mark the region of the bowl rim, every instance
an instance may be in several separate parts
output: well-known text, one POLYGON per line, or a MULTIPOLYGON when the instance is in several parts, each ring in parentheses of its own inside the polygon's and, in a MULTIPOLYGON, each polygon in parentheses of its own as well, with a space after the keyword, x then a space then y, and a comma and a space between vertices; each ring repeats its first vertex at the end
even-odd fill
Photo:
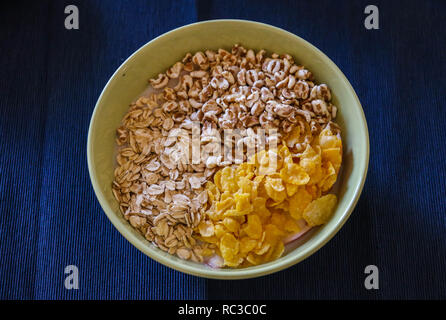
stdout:
POLYGON ((335 236, 349 218, 358 201, 366 180, 369 163, 369 155, 370 151, 368 126, 362 106, 356 93, 346 76, 332 60, 324 53, 311 43, 300 37, 284 29, 260 22, 250 20, 238 19, 212 19, 188 24, 174 29, 160 35, 141 46, 126 59, 116 70, 109 79, 103 89, 95 105, 90 121, 87 142, 87 160, 90 179, 92 185, 96 196, 103 210, 110 221, 120 234, 125 238, 134 246, 150 258, 172 269, 188 274, 204 278, 230 280, 254 278, 263 276, 283 270, 292 266, 302 261, 320 249, 335 236), (127 231, 125 226, 108 203, 105 196, 100 188, 93 162, 92 137, 94 129, 93 125, 96 119, 98 107, 102 99, 110 84, 121 71, 125 68, 127 64, 139 54, 143 49, 164 36, 198 25, 212 24, 220 22, 253 24, 272 29, 278 32, 284 33, 296 38, 315 51, 319 53, 322 60, 333 68, 335 72, 339 74, 353 97, 359 109, 366 139, 365 144, 366 153, 362 165, 364 167, 359 181, 355 183, 355 188, 353 196, 347 206, 347 208, 338 222, 333 228, 325 233, 318 242, 306 249, 300 256, 287 259, 279 260, 253 267, 254 269, 247 268, 237 269, 209 269, 205 272, 191 265, 186 264, 182 265, 176 262, 169 257, 161 254, 153 254, 148 248, 147 244, 135 235, 127 231))

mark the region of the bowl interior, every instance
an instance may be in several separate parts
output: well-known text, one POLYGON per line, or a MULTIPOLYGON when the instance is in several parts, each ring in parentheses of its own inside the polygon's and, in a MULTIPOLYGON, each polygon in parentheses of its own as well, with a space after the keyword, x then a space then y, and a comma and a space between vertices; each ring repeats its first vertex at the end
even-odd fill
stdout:
POLYGON ((367 171, 369 150, 367 124, 359 101, 349 82, 332 61, 316 48, 299 37, 280 29, 259 23, 236 20, 215 20, 189 25, 172 31, 157 38, 145 45, 124 62, 108 82, 99 99, 92 117, 88 139, 88 162, 92 183, 100 204, 111 221, 121 234, 140 250, 152 258, 175 269, 188 273, 206 277, 228 279, 247 278, 263 275, 286 268, 307 257, 321 247, 339 230, 350 214, 360 194, 367 171), (122 216, 117 203, 112 194, 111 185, 113 180, 115 145, 115 132, 130 103, 145 90, 148 84, 147 80, 166 70, 169 66, 178 61, 188 52, 203 51, 207 49, 230 48, 236 43, 255 50, 264 49, 268 52, 287 53, 291 54, 298 64, 305 65, 315 76, 316 82, 325 83, 331 88, 334 103, 338 108, 337 123, 341 126, 344 149, 343 168, 338 179, 338 206, 331 220, 303 240, 299 246, 276 261, 258 266, 242 269, 229 269, 215 270, 203 265, 181 260, 162 251, 149 244, 138 232, 134 230, 122 216))

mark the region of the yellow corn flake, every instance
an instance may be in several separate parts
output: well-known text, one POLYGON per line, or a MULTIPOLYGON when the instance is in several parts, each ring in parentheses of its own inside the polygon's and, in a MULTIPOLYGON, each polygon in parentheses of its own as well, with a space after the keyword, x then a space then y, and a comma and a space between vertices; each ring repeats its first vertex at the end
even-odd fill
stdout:
POLYGON ((264 176, 257 176, 252 180, 251 193, 251 201, 253 201, 258 195, 258 189, 261 184, 262 180, 263 180, 264 176))
POLYGON ((283 201, 284 200, 278 201, 273 200, 275 199, 269 198, 266 201, 266 207, 271 210, 272 209, 277 206, 281 204, 283 201))
POLYGON ((208 201, 212 201, 212 203, 208 210, 206 212, 206 216, 210 218, 211 220, 215 220, 217 219, 217 215, 215 211, 216 211, 215 209, 217 201, 208 199, 208 201))
MULTIPOLYGON (((310 176, 315 173, 321 165, 321 155, 309 145, 308 144, 306 149, 303 153, 300 160, 299 164, 310 176)), ((318 151, 320 151, 320 148, 318 148, 318 151)))
POLYGON ((300 187, 294 184, 288 183, 285 184, 286 188, 287 196, 290 197, 294 195, 297 191, 299 188, 300 187))
POLYGON ((248 178, 243 176, 241 176, 238 180, 238 185, 242 193, 247 193, 251 194, 253 190, 254 186, 254 182, 248 178))
POLYGON ((284 229, 287 221, 287 217, 284 215, 277 212, 274 212, 271 217, 269 222, 273 224, 280 229, 284 229))
POLYGON ((332 148, 341 148, 342 146, 342 141, 339 136, 333 135, 333 134, 329 128, 326 128, 320 132, 319 137, 319 144, 323 149, 332 148))
POLYGON ((264 150, 260 152, 258 157, 257 157, 259 165, 258 166, 257 175, 268 175, 277 173, 280 168, 281 168, 282 163, 280 155, 275 151, 271 150, 267 151, 264 151, 264 150))
POLYGON ((276 225, 269 223, 264 226, 265 234, 265 241, 267 241, 271 243, 276 241, 279 238, 285 235, 284 231, 279 229, 276 225))
MULTIPOLYGON (((281 209, 287 211, 288 211, 289 205, 287 200, 284 200, 280 202, 274 202, 270 204, 267 203, 267 206, 274 209, 274 210, 281 209)), ((268 201, 270 200, 269 198, 268 201)))
POLYGON ((214 235, 214 225, 211 221, 207 220, 208 221, 204 220, 198 225, 199 232, 201 236, 206 237, 210 237, 214 235))
POLYGON ((208 257, 214 254, 215 253, 214 250, 213 250, 209 248, 204 248, 200 250, 201 255, 204 257, 208 257))
POLYGON ((240 253, 245 254, 246 254, 256 248, 258 242, 254 239, 252 239, 249 237, 242 237, 240 241, 240 253))
POLYGON ((262 219, 269 217, 271 214, 271 213, 266 206, 266 201, 267 199, 263 197, 257 197, 252 201, 253 205, 253 212, 254 212, 262 219))
POLYGON ((235 203, 233 198, 227 197, 229 198, 227 198, 216 203, 216 208, 217 212, 222 213, 227 210, 231 208, 235 203))
POLYGON ((243 263, 244 259, 244 258, 238 255, 235 255, 231 257, 233 258, 228 258, 224 260, 225 265, 229 267, 238 267, 243 263))
POLYGON ((257 186, 261 183, 264 178, 264 175, 259 175, 255 177, 253 181, 254 181, 254 182, 257 186))
POLYGON ((235 210, 239 212, 238 216, 239 215, 244 215, 249 213, 252 212, 253 208, 250 199, 251 194, 247 193, 237 193, 233 196, 236 202, 236 206, 235 210))
POLYGON ((293 164, 293 160, 292 155, 290 151, 286 145, 283 145, 280 150, 279 153, 280 155, 283 159, 283 166, 285 166, 287 164, 293 164))
POLYGON ((267 262, 276 259, 282 255, 284 250, 284 245, 281 239, 284 233, 275 226, 271 224, 269 224, 265 226, 266 228, 265 237, 263 241, 258 243, 260 246, 249 255, 247 260, 252 264, 258 264, 267 262))
POLYGON ((258 248, 255 250, 254 251, 255 254, 259 256, 264 254, 268 252, 269 249, 270 251, 271 245, 272 244, 265 242, 259 242, 259 244, 261 244, 260 248, 258 248))
POLYGON ((310 145, 312 144, 308 144, 305 149, 301 156, 301 160, 304 159, 310 159, 315 158, 318 154, 315 149, 310 145))
POLYGON ((310 177, 306 171, 300 166, 297 164, 293 164, 295 163, 289 164, 288 163, 281 169, 280 173, 280 177, 286 182, 291 184, 300 185, 304 185, 308 183, 310 179, 310 177))
POLYGON ((326 223, 329 219, 337 203, 337 197, 333 194, 328 194, 317 199, 312 201, 305 209, 303 213, 303 217, 310 226, 315 226, 320 225, 326 223))
POLYGON ((219 238, 216 236, 215 235, 210 237, 204 237, 195 235, 196 239, 201 241, 213 244, 218 244, 219 242, 219 238))
POLYGON ((313 199, 311 194, 307 192, 307 190, 301 187, 289 200, 289 213, 291 217, 297 220, 301 219, 304 211, 307 206, 309 205, 312 200, 313 199))
POLYGON ((335 184, 337 177, 336 175, 332 175, 325 178, 320 184, 320 190, 323 192, 325 192, 331 189, 334 184, 335 184))
POLYGON ((226 265, 231 266, 236 266, 242 262, 242 261, 239 262, 240 258, 236 256, 239 253, 240 243, 234 236, 234 235, 230 233, 226 233, 221 237, 220 241, 220 245, 219 248, 226 265))
POLYGON ((273 190, 277 192, 281 192, 285 190, 285 188, 282 182, 282 179, 278 178, 266 177, 266 181, 265 184, 267 187, 267 192, 269 187, 270 188, 273 190))
POLYGON ((318 164, 315 168, 315 169, 310 176, 310 179, 307 185, 318 185, 325 177, 324 168, 320 165, 322 164, 318 164))
POLYGON ((248 221, 243 230, 246 235, 253 239, 259 239, 262 235, 262 224, 260 218, 256 215, 249 215, 248 217, 248 221))
POLYGON ((280 230, 285 230, 286 232, 293 233, 299 232, 301 228, 299 226, 296 220, 289 215, 283 211, 279 211, 273 213, 270 220, 270 223, 274 225, 280 230))
POLYGON ((342 141, 340 137, 332 134, 331 130, 328 128, 324 128, 319 135, 319 143, 322 150, 322 160, 331 162, 337 174, 339 170, 342 162, 342 141))
MULTIPOLYGON (((229 209, 224 212, 224 217, 236 217, 241 215, 240 212, 235 209, 229 209)), ((220 217, 223 215, 218 216, 220 217)))
POLYGON ((234 174, 234 170, 230 167, 226 167, 222 169, 222 172, 220 178, 221 189, 222 191, 226 191, 232 193, 236 192, 237 190, 236 176, 234 174))
POLYGON ((234 233, 238 233, 240 227, 240 223, 235 219, 230 217, 227 217, 223 219, 223 224, 227 230, 234 233))
POLYGON ((289 232, 290 233, 296 233, 300 231, 301 229, 301 228, 295 219, 291 217, 287 217, 287 221, 284 227, 285 231, 289 232))
POLYGON ((266 180, 264 185, 268 196, 276 202, 280 202, 284 200, 286 197, 286 191, 281 179, 280 178, 276 178, 266 177, 266 180))
POLYGON ((226 254, 235 255, 239 252, 239 245, 240 245, 239 241, 235 238, 233 234, 229 233, 226 233, 221 237, 220 242, 220 250, 223 251, 222 249, 223 249, 228 253, 226 254))
POLYGON ((285 248, 284 246, 284 243, 281 241, 277 241, 271 249, 267 252, 263 258, 263 263, 271 261, 278 259, 283 253, 285 248))
POLYGON ((237 167, 236 172, 237 176, 247 177, 245 178, 250 179, 254 176, 254 169, 253 171, 254 165, 246 162, 241 164, 237 167))
POLYGON ((258 265, 262 263, 263 263, 261 257, 256 254, 252 253, 249 253, 245 259, 253 265, 258 265))
POLYGON ((260 184, 259 184, 257 188, 257 197, 262 197, 266 199, 269 199, 269 196, 267 192, 265 187, 265 183, 264 182, 260 184))
POLYGON ((211 202, 215 201, 220 199, 220 192, 215 184, 209 181, 206 184, 206 189, 208 193, 208 197, 211 202))
POLYGON ((321 195, 321 189, 319 188, 315 185, 307 185, 305 188, 306 191, 311 195, 312 199, 315 199, 320 197, 321 195))
POLYGON ((232 193, 228 191, 224 191, 221 195, 220 197, 220 201, 226 201, 228 199, 232 199, 232 193))
POLYGON ((342 159, 342 152, 341 148, 329 148, 327 149, 322 149, 322 157, 323 161, 328 161, 334 166, 336 174, 338 172, 341 165, 342 159))
POLYGON ((215 236, 220 239, 221 238, 226 234, 228 233, 227 231, 222 224, 217 224, 217 226, 216 224, 214 228, 215 234, 215 236))
POLYGON ((214 183, 217 188, 221 191, 222 190, 221 179, 222 174, 222 170, 220 170, 216 172, 214 176, 214 183))
POLYGON ((324 166, 323 168, 324 172, 324 177, 318 184, 318 185, 321 189, 322 192, 328 191, 333 185, 336 182, 337 178, 336 170, 335 169, 331 162, 327 162, 324 166))

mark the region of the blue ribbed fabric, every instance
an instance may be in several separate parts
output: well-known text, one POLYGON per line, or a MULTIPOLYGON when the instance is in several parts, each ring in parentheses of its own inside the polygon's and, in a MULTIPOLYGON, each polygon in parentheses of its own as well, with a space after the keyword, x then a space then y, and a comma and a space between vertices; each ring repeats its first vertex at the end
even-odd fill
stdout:
POLYGON ((405 299, 446 298, 446 252, 445 149, 446 89, 444 1, 269 1, 265 0, 247 1, 72 1, 13 1, 1 4, 0 21, 1 64, 0 75, 0 236, 0 299, 205 299, 209 298, 342 299, 405 299), (176 27, 197 21, 221 18, 241 18, 268 23, 295 33, 317 46, 339 66, 353 85, 362 103, 369 125, 371 149, 369 173, 360 201, 348 222, 327 245, 304 262, 277 274, 253 280, 239 281, 205 280, 179 273, 150 260, 131 245, 110 224, 95 198, 89 179, 86 161, 86 141, 90 117, 101 90, 112 73, 135 50, 153 38, 176 27), (378 265, 380 272, 380 289, 372 292, 364 289, 364 267, 370 264, 378 265), (69 31, 64 28, 64 7, 69 4, 77 5, 80 12, 80 31, 69 31), (376 4, 380 11, 380 31, 364 29, 364 7, 369 4, 376 4), (79 266, 80 290, 65 290, 64 285, 64 267, 71 264, 79 266))

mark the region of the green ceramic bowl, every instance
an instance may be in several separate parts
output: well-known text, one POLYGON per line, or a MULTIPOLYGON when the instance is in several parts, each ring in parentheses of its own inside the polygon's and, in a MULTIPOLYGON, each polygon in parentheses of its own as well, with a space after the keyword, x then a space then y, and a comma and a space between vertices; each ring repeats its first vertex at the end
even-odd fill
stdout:
POLYGON ((303 260, 318 250, 333 237, 347 220, 357 202, 365 182, 369 158, 369 141, 366 120, 359 100, 348 80, 335 64, 317 48, 299 37, 284 30, 261 23, 239 20, 215 20, 192 24, 171 31, 151 41, 138 50, 122 64, 107 83, 98 100, 92 116, 88 135, 87 150, 88 164, 91 181, 97 197, 105 213, 121 234, 137 248, 151 258, 174 269, 201 277, 225 279, 239 279, 261 276, 282 270, 303 260), (205 265, 182 260, 157 249, 129 225, 120 212, 111 190, 114 168, 115 132, 130 103, 146 88, 148 79, 155 76, 183 57, 188 52, 202 51, 206 49, 231 48, 236 42, 247 48, 262 49, 272 52, 291 54, 299 64, 305 65, 315 76, 317 82, 326 84, 331 88, 334 102, 339 109, 337 121, 341 128, 344 147, 343 169, 340 175, 337 192, 339 201, 336 211, 330 221, 300 241, 299 245, 278 260, 258 266, 241 269, 212 269, 205 265))

